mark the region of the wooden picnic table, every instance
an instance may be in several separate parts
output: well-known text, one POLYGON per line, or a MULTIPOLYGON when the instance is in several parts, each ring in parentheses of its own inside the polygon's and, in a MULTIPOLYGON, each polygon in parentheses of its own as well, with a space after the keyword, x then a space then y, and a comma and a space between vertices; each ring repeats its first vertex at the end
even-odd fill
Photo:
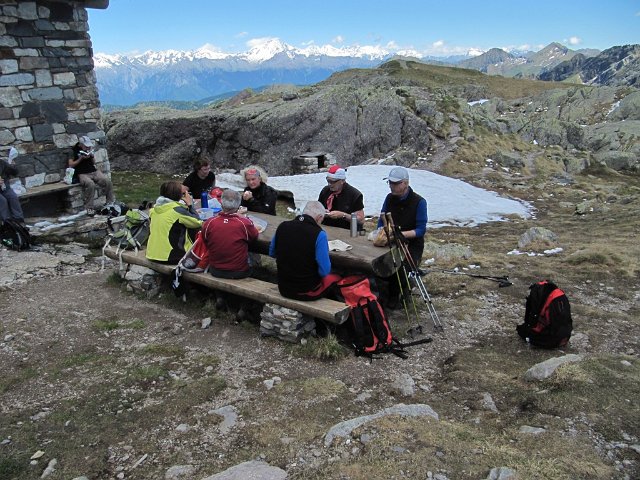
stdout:
MULTIPOLYGON (((390 249, 386 247, 375 247, 372 242, 367 240, 366 236, 350 237, 350 230, 322 225, 327 234, 329 240, 340 240, 352 246, 352 250, 344 251, 330 251, 330 256, 332 267, 350 273, 359 273, 372 274, 379 277, 388 277, 395 273, 394 264, 390 249)), ((263 254, 268 254, 269 245, 280 223, 291 219, 253 212, 248 212, 248 216, 254 216, 267 222, 266 229, 260 233, 257 241, 251 247, 252 251, 263 254)), ((399 254, 396 250, 394 258, 399 259, 399 254)))

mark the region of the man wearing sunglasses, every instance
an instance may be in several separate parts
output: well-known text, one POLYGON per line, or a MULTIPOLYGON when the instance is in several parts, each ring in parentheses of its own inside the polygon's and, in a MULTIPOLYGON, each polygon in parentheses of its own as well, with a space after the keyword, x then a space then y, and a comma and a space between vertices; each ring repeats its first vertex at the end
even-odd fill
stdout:
POLYGON ((327 212, 322 223, 324 225, 350 229, 350 221, 352 212, 356 214, 358 226, 358 230, 362 230, 362 225, 364 221, 364 213, 363 194, 357 189, 346 182, 346 169, 336 165, 332 165, 329 169, 326 176, 327 184, 321 191, 317 200, 326 208, 327 212))

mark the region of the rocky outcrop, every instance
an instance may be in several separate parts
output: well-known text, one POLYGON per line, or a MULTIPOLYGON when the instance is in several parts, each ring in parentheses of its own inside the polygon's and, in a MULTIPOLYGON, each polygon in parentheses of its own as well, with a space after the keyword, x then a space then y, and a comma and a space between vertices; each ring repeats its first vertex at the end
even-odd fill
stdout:
POLYGON ((548 80, 561 81, 574 76, 584 83, 596 85, 623 86, 621 85, 636 86, 640 85, 640 44, 617 46, 610 48, 591 58, 586 58, 580 54, 540 74, 538 78, 542 80, 548 80))
MULTIPOLYGON (((496 96, 500 88, 485 79, 492 78, 473 71, 459 78, 460 69, 430 66, 430 70, 414 68, 407 62, 391 62, 375 70, 344 72, 312 87, 275 87, 260 93, 244 92, 241 96, 203 110, 187 112, 171 110, 129 110, 109 113, 105 122, 109 152, 114 169, 165 172, 187 172, 196 157, 208 158, 215 169, 239 169, 253 163, 265 166, 270 174, 291 174, 292 158, 306 152, 321 151, 334 155, 339 163, 347 166, 362 163, 401 152, 410 152, 394 159, 407 166, 430 156, 436 158, 440 149, 448 156, 455 152, 457 140, 487 134, 516 134, 524 141, 542 146, 558 146, 568 151, 562 160, 566 172, 578 172, 595 161, 616 169, 637 171, 640 163, 640 92, 628 87, 569 86, 544 90, 530 97, 511 99, 496 96), (467 101, 483 97, 491 100, 470 105, 467 101), (433 78, 436 73, 442 76, 434 87, 433 78)), ((500 165, 506 168, 523 169, 524 159, 502 155, 500 165)), ((512 88, 524 88, 521 80, 501 79, 512 88)))
MULTIPOLYGON (((367 86, 363 87, 341 84, 303 89, 297 97, 289 100, 270 92, 245 101, 235 106, 222 105, 216 108, 184 114, 169 113, 165 116, 137 114, 127 111, 110 115, 106 125, 108 136, 108 148, 114 159, 112 167, 116 169, 163 171, 186 171, 197 156, 208 158, 215 167, 238 169, 252 163, 268 165, 270 174, 289 173, 293 156, 309 151, 326 151, 336 155, 340 163, 347 165, 358 163, 370 157, 393 151, 402 146, 409 146, 415 151, 424 152, 428 149, 430 140, 427 120, 415 113, 413 104, 389 86, 367 86)), ((430 96, 426 90, 409 89, 415 97, 426 100, 430 96)))

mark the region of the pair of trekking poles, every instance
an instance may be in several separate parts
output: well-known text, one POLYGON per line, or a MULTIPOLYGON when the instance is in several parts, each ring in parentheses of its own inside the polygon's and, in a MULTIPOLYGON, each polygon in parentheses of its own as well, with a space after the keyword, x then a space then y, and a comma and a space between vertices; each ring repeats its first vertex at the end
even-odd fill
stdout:
POLYGON ((423 328, 419 321, 419 316, 417 306, 411 291, 412 279, 418 289, 430 315, 435 331, 444 331, 444 325, 440 320, 434 305, 423 281, 419 267, 411 255, 409 249, 407 242, 400 229, 393 221, 391 213, 387 212, 382 214, 381 219, 383 224, 383 228, 386 235, 399 288, 399 295, 402 301, 403 307, 408 321, 411 322, 407 297, 411 301, 417 324, 415 327, 410 328, 408 332, 411 336, 423 333, 423 328))

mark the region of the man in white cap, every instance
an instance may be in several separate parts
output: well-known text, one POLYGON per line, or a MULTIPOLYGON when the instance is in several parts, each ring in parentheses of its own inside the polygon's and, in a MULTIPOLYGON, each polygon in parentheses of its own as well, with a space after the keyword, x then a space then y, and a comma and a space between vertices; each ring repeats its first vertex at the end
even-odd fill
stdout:
POLYGON ((350 221, 352 212, 356 214, 358 225, 358 229, 361 229, 364 221, 364 213, 363 194, 357 189, 346 182, 346 169, 336 165, 332 165, 328 170, 326 177, 328 185, 323 188, 319 194, 318 201, 323 204, 327 211, 322 224, 341 228, 350 229, 350 221))
POLYGON ((85 210, 89 216, 95 216, 94 201, 96 183, 104 191, 106 198, 107 205, 113 204, 115 200, 111 180, 98 169, 96 169, 93 149, 94 145, 93 141, 87 136, 82 136, 73 148, 73 159, 69 159, 68 166, 75 169, 73 183, 80 183, 83 189, 84 203, 85 210))
POLYGON ((20 222, 24 222, 24 217, 18 196, 11 188, 9 184, 9 176, 18 176, 18 171, 14 164, 14 160, 18 155, 18 151, 12 146, 9 151, 7 161, 0 159, 0 224, 6 220, 12 220, 20 222))
MULTIPOLYGON (((425 199, 413 191, 409 184, 409 172, 405 167, 397 166, 392 169, 386 179, 390 189, 390 193, 386 197, 382 205, 378 227, 383 225, 382 218, 387 212, 391 213, 394 225, 398 226, 407 242, 409 252, 415 265, 419 267, 424 249, 424 236, 426 232, 427 218, 427 203, 425 199)), ((395 276, 389 281, 389 295, 385 303, 388 308, 397 308, 399 303, 400 286, 395 276)), ((403 287, 408 289, 408 285, 403 287)))

